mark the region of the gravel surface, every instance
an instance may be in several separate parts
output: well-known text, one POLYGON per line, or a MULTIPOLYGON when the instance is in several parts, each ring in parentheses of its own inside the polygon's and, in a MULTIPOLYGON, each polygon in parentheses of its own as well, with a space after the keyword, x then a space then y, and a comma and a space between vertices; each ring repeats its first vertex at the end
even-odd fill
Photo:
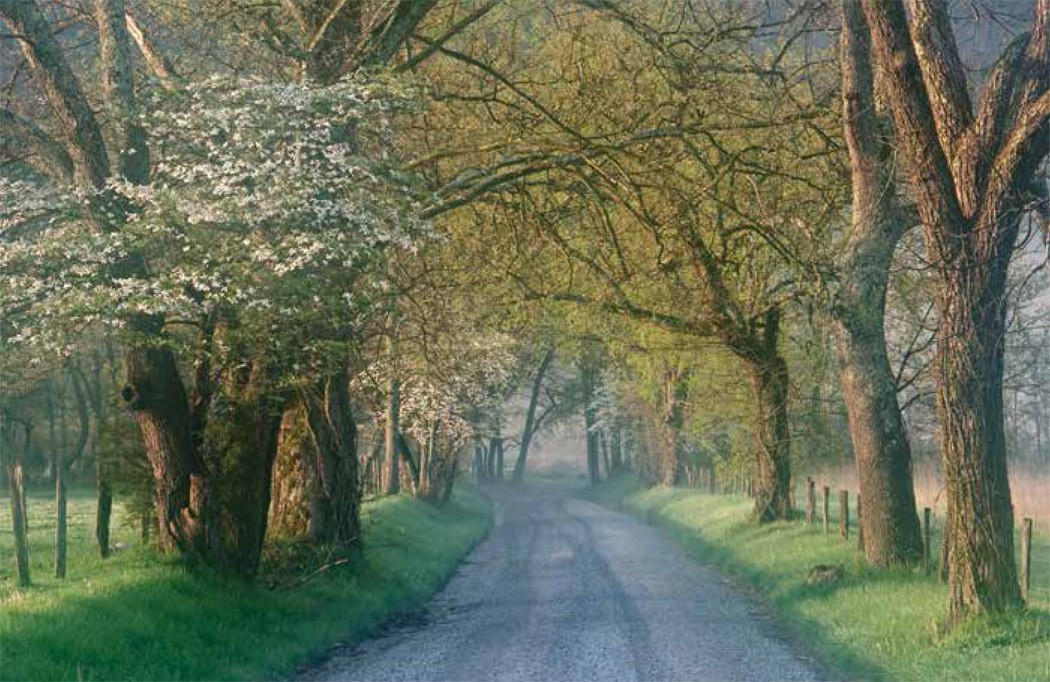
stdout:
POLYGON ((781 637, 765 612, 722 576, 688 558, 657 530, 627 516, 572 497, 563 492, 523 490, 494 492, 495 524, 489 537, 472 554, 425 612, 396 620, 377 637, 355 646, 336 649, 328 660, 302 673, 298 680, 363 680, 551 681, 572 680, 823 680, 815 666, 781 637))

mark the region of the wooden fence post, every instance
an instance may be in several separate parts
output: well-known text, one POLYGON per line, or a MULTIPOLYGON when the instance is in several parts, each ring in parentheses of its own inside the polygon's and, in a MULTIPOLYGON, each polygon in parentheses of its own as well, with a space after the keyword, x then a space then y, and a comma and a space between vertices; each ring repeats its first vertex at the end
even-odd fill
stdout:
POLYGON ((796 495, 795 494, 795 480, 793 476, 789 480, 789 506, 790 516, 793 517, 794 515, 796 495))
POLYGON ((844 540, 848 540, 849 534, 849 513, 848 490, 839 490, 839 513, 838 524, 840 537, 844 540))
POLYGON ((861 495, 858 493, 856 497, 856 514, 858 543, 858 548, 863 554, 864 550, 864 540, 861 495))
POLYGON ((829 486, 823 486, 823 507, 822 511, 823 515, 822 517, 824 533, 826 535, 830 533, 829 506, 830 490, 829 486))
POLYGON ((923 555, 924 571, 928 574, 930 570, 931 548, 931 509, 928 507, 924 507, 923 512, 923 555))
POLYGON ((810 477, 806 477, 806 511, 805 516, 807 525, 813 525, 815 521, 815 481, 810 477))
POLYGON ((1021 540, 1020 585, 1022 599, 1027 603, 1028 599, 1030 576, 1030 565, 1032 526, 1032 518, 1024 518, 1022 523, 1021 540))

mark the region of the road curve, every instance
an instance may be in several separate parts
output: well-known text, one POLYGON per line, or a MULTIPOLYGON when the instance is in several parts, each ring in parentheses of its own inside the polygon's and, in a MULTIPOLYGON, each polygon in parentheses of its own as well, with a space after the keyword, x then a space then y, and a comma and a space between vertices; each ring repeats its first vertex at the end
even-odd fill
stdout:
POLYGON ((334 680, 379 682, 386 680, 496 681, 583 680, 770 680, 803 681, 824 679, 811 663, 776 634, 775 628, 751 601, 734 590, 725 578, 689 559, 658 530, 626 516, 556 491, 512 490, 494 492, 495 524, 489 537, 472 554, 422 615, 406 618, 377 637, 355 646, 337 649, 328 660, 300 674, 300 681, 334 680))

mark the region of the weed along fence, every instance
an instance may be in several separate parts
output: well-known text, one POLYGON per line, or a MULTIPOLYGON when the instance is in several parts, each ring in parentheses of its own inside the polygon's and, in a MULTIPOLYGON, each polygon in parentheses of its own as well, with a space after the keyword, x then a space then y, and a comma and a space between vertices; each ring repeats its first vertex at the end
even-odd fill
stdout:
MULTIPOLYGON (((813 477, 805 477, 800 496, 796 494, 798 485, 793 477, 790 483, 789 496, 793 521, 800 521, 807 526, 821 525, 823 533, 832 541, 850 542, 851 532, 855 534, 858 551, 864 552, 864 540, 862 522, 863 508, 861 496, 847 489, 832 490, 831 486, 819 484, 813 477), (837 530, 833 539, 832 532, 833 522, 837 530), (800 499, 802 508, 795 505, 800 499)), ((711 467, 696 472, 689 477, 690 486, 713 495, 755 497, 755 487, 753 478, 739 475, 721 475, 711 467)), ((941 580, 947 579, 944 571, 940 570, 940 549, 932 546, 938 538, 934 509, 923 507, 920 513, 923 543, 922 563, 925 572, 930 573, 937 567, 941 580)), ((1033 523, 1032 518, 1023 517, 1018 528, 1019 539, 1018 573, 1023 600, 1029 602, 1033 523)))

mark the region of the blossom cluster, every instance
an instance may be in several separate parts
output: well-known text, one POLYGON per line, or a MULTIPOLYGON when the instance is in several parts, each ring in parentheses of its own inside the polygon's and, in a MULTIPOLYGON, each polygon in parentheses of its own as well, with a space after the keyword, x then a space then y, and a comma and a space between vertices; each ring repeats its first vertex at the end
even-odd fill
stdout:
POLYGON ((282 330, 307 330, 311 337, 333 337, 360 320, 386 288, 380 265, 388 249, 416 251, 430 235, 427 225, 417 217, 412 178, 396 171, 391 120, 411 99, 391 84, 357 75, 329 86, 263 82, 244 79, 210 78, 175 91, 157 91, 144 97, 142 122, 148 133, 152 163, 149 182, 141 185, 115 178, 94 194, 29 179, 0 178, 0 303, 5 314, 4 345, 36 357, 68 352, 69 340, 87 325, 100 323, 119 330, 131 315, 148 314, 191 323, 216 310, 233 311, 239 331, 254 334, 258 342, 303 347, 303 340, 276 333, 282 330), (92 219, 100 205, 121 218, 101 227, 92 219), (132 255, 142 267, 125 267, 132 255))

